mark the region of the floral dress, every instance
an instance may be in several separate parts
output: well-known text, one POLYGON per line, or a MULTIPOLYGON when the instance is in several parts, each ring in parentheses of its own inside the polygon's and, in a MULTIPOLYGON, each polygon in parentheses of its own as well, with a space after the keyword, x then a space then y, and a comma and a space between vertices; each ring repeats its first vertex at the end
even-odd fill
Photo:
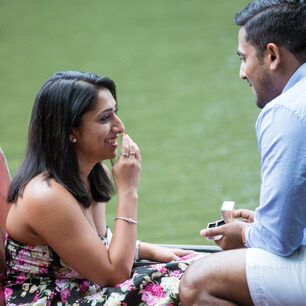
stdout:
MULTIPOLYGON (((15 241, 6 234, 6 264, 7 270, 5 288, 5 295, 6 305, 122 305, 177 305, 179 301, 178 292, 179 282, 184 271, 190 263, 202 255, 198 253, 193 253, 170 263, 164 263, 151 265, 141 266, 134 268, 131 274, 131 278, 120 284, 115 287, 101 287, 84 278, 71 268, 47 245, 28 245, 15 241)), ((108 246, 108 239, 101 237, 105 245, 108 246)))

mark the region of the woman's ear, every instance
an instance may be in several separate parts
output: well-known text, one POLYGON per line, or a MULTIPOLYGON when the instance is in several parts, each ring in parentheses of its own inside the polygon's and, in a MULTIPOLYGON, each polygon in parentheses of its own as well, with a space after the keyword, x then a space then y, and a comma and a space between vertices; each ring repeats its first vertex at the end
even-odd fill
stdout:
POLYGON ((73 128, 70 133, 69 138, 72 143, 76 143, 77 141, 77 139, 76 134, 77 134, 75 130, 73 128))
POLYGON ((70 141, 73 143, 76 143, 77 141, 76 137, 74 135, 70 134, 69 139, 70 137, 70 141))
POLYGON ((275 44, 273 43, 269 43, 267 46, 266 53, 266 57, 268 61, 269 66, 271 70, 275 71, 278 67, 281 62, 281 55, 279 47, 275 44))

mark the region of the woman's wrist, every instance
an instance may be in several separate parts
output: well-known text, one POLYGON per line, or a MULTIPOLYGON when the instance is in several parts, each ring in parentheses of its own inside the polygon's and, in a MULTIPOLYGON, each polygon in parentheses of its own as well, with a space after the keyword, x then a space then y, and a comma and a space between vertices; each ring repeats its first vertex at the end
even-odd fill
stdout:
POLYGON ((131 218, 137 220, 133 217, 136 217, 137 213, 138 196, 136 192, 136 194, 130 193, 118 193, 117 208, 117 216, 131 218))
POLYGON ((140 259, 154 260, 158 260, 158 251, 160 247, 150 243, 145 242, 141 242, 139 250, 139 255, 140 259))
POLYGON ((138 195, 137 190, 135 191, 129 190, 131 189, 127 190, 119 190, 117 189, 118 200, 120 198, 126 199, 124 198, 126 198, 133 201, 138 200, 138 195))

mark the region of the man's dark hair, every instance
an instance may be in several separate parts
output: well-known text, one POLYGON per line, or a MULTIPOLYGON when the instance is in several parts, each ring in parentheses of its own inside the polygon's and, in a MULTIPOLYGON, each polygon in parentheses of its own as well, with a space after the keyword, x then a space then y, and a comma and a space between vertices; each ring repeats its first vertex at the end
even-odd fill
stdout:
POLYGON ((42 87, 37 95, 33 106, 29 129, 28 144, 25 158, 16 175, 13 179, 10 186, 8 196, 8 202, 15 202, 18 196, 22 195, 22 190, 29 181, 40 173, 45 173, 47 182, 50 178, 53 178, 64 187, 85 207, 89 207, 93 199, 96 201, 109 201, 114 190, 110 180, 101 163, 97 163, 93 168, 89 175, 89 180, 91 189, 89 192, 80 177, 78 163, 77 154, 69 138, 72 128, 78 128, 81 124, 82 116, 87 112, 94 109, 96 105, 98 97, 98 91, 101 89, 108 89, 116 100, 116 90, 115 83, 110 79, 106 77, 101 78, 94 74, 72 71, 58 73, 48 79, 42 87))
POLYGON ((255 0, 247 5, 246 7, 236 14, 234 21, 237 25, 243 27, 246 33, 246 40, 256 48, 258 58, 262 60, 264 51, 269 43, 274 43, 279 46, 283 46, 292 53, 301 64, 306 63, 306 0, 255 0))

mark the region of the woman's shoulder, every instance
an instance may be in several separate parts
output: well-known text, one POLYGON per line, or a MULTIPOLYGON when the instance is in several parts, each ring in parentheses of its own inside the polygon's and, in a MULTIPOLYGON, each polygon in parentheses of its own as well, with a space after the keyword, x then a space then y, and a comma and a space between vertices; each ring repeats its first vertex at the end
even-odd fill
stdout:
POLYGON ((47 225, 51 222, 55 224, 59 217, 60 216, 64 218, 72 214, 79 205, 70 192, 52 178, 47 179, 45 175, 40 174, 29 181, 16 201, 12 206, 9 212, 6 224, 8 233, 17 240, 26 243, 35 244, 44 242, 41 238, 39 229, 47 225))
POLYGON ((49 178, 45 173, 41 173, 29 181, 25 187, 22 193, 22 197, 44 198, 43 199, 50 197, 55 197, 59 196, 59 194, 67 193, 68 191, 60 184, 53 178, 49 178))
POLYGON ((60 184, 53 178, 49 178, 44 174, 39 174, 28 182, 22 191, 22 195, 17 198, 16 207, 20 207, 20 210, 28 211, 28 213, 39 211, 42 213, 46 213, 49 211, 54 212, 54 210, 62 209, 62 207, 71 204, 75 207, 76 199, 72 195, 65 187, 60 184))
POLYGON ((63 188, 63 186, 57 182, 54 178, 50 177, 47 173, 41 173, 31 179, 26 185, 24 190, 25 192, 29 190, 33 192, 50 192, 63 188))

